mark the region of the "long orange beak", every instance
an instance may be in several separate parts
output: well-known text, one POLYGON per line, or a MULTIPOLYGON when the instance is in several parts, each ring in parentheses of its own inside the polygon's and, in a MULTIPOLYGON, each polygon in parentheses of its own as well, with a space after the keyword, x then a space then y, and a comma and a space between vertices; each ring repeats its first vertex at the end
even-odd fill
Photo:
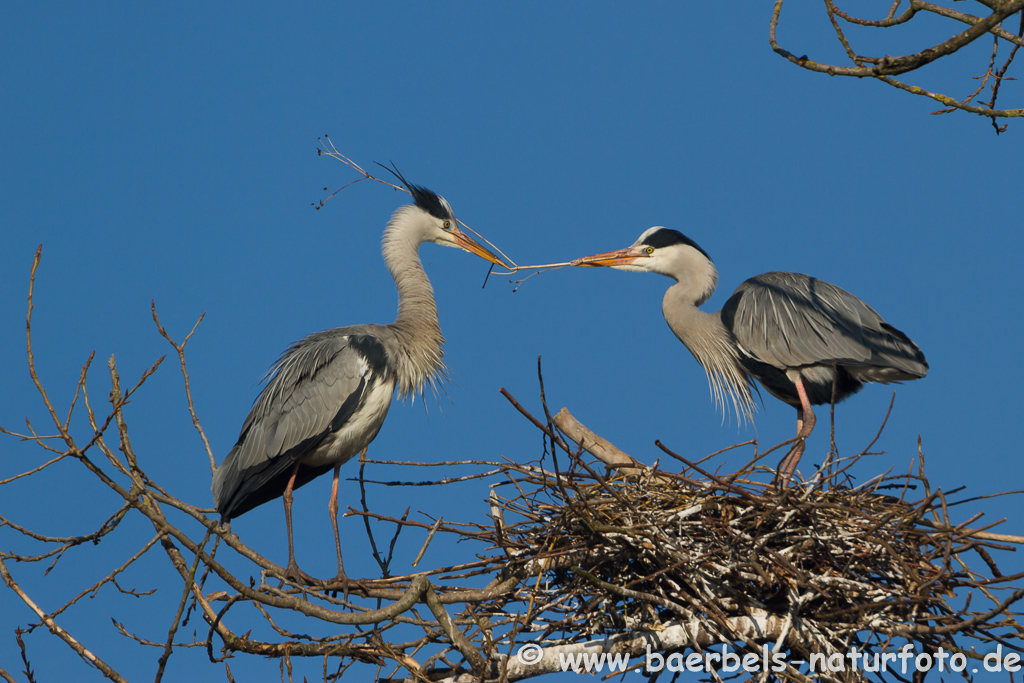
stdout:
POLYGON ((639 258, 646 256, 643 250, 639 248, 630 247, 624 249, 596 254, 575 259, 569 263, 573 266, 582 266, 591 267, 625 265, 630 264, 639 258))
POLYGON ((485 260, 501 267, 508 268, 508 265, 499 257, 473 239, 463 231, 457 225, 452 228, 450 233, 458 247, 485 260))

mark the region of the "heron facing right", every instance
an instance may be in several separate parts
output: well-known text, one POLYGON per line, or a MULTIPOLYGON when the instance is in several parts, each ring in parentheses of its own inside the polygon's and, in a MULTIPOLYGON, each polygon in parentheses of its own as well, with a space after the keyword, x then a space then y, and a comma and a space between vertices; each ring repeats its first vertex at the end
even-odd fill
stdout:
MULTIPOLYGON (((277 497, 283 498, 288 544, 288 562, 283 575, 294 581, 322 584, 300 570, 295 559, 291 510, 294 490, 333 469, 333 478, 328 510, 333 527, 338 569, 337 580, 348 587, 337 520, 340 466, 364 449, 377 437, 396 391, 403 397, 414 396, 445 377, 442 334, 433 290, 418 253, 421 244, 428 242, 461 249, 500 266, 505 262, 461 230, 447 200, 425 188, 411 184, 395 173, 415 201, 395 211, 384 232, 381 253, 398 290, 398 318, 389 325, 354 325, 317 332, 294 343, 271 368, 267 382, 246 419, 236 443, 215 472, 212 484, 215 505, 225 523, 277 497)), ((361 295, 361 289, 355 286, 353 296, 361 295)))
POLYGON ((629 248, 582 257, 571 262, 576 266, 608 266, 616 269, 663 274, 677 281, 665 293, 662 310, 670 329, 704 367, 716 402, 724 405, 727 396, 738 412, 751 419, 754 405, 751 393, 754 378, 774 397, 797 408, 797 433, 793 446, 777 467, 776 483, 784 487, 794 473, 816 421, 812 406, 843 400, 859 390, 867 382, 890 383, 924 378, 929 367, 922 352, 904 333, 885 322, 877 312, 860 299, 832 284, 800 273, 772 272, 755 276, 740 284, 719 313, 705 313, 698 308, 714 293, 718 273, 707 253, 682 233, 662 226, 647 229, 629 248))

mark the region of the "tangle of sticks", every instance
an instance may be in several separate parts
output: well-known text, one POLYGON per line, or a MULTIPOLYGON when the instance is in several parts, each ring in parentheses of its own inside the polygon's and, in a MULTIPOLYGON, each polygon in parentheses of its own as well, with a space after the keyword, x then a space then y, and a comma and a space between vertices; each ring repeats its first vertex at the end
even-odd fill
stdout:
MULTIPOLYGON (((566 410, 550 414, 538 365, 540 418, 502 389, 510 404, 538 431, 538 452, 515 458, 440 463, 467 469, 467 475, 427 481, 371 482, 374 461, 362 461, 358 484, 450 487, 479 479, 489 490, 473 520, 448 521, 440 509, 428 519, 388 516, 363 505, 349 514, 379 523, 365 527, 382 574, 341 585, 304 586, 274 579, 285 572, 217 520, 207 501, 186 501, 147 475, 148 455, 136 449, 126 420, 130 400, 161 365, 160 358, 127 389, 111 356, 102 390, 110 406, 95 402, 88 357, 67 409, 58 408, 38 376, 33 348, 32 321, 37 252, 29 292, 27 347, 30 373, 53 426, 3 433, 39 447, 39 461, 0 481, 0 486, 44 484, 51 467, 79 468, 79 488, 93 487, 109 499, 109 514, 95 530, 80 535, 50 536, 35 528, 52 500, 12 510, 0 503, 0 573, 7 590, 36 615, 30 623, 15 623, 8 609, 1 628, 18 641, 27 678, 32 681, 31 653, 22 636, 42 627, 111 681, 127 680, 118 667, 138 654, 97 649, 90 633, 68 631, 69 611, 105 610, 112 595, 153 601, 153 586, 126 586, 124 576, 142 557, 160 556, 167 573, 157 589, 177 596, 167 614, 151 615, 143 622, 114 614, 113 629, 137 648, 152 650, 159 682, 173 656, 199 651, 231 681, 230 657, 269 657, 290 681, 296 659, 314 658, 327 682, 353 669, 378 680, 475 682, 524 680, 565 669, 566 658, 590 652, 700 654, 726 644, 744 654, 781 656, 779 667, 756 675, 758 680, 809 680, 806 668, 788 662, 841 659, 854 648, 868 658, 907 648, 930 656, 940 651, 974 662, 996 646, 1019 654, 1023 632, 1015 607, 1024 596, 1020 573, 1004 574, 995 559, 1024 542, 1022 537, 998 534, 977 523, 981 512, 957 522, 950 510, 981 499, 953 499, 927 479, 920 443, 913 469, 856 484, 849 473, 862 455, 828 458, 818 470, 785 490, 770 486, 773 473, 756 441, 731 447, 730 458, 747 448, 746 464, 724 473, 719 453, 694 461, 657 441, 665 464, 644 464, 587 429, 566 410), (103 540, 127 539, 141 521, 148 531, 123 559, 110 556, 108 573, 54 606, 58 586, 48 588, 44 578, 60 562, 103 540), (399 541, 421 550, 445 537, 462 556, 441 566, 393 576, 394 552, 399 541), (390 541, 373 538, 380 521, 396 529, 390 541), (14 541, 30 550, 9 551, 14 541), (516 656, 529 644, 531 657, 516 656)), ((153 321, 177 354, 187 400, 182 415, 205 437, 191 398, 185 350, 195 328, 178 344, 161 324, 153 306, 153 321)), ((827 672, 816 680, 889 680, 864 671, 827 672)), ((69 525, 76 520, 75 505, 66 504, 59 513, 69 525)), ((427 469, 435 463, 387 463, 427 469)), ((196 474, 208 471, 205 461, 195 461, 196 474)), ((16 680, 0 667, 0 678, 16 680)))

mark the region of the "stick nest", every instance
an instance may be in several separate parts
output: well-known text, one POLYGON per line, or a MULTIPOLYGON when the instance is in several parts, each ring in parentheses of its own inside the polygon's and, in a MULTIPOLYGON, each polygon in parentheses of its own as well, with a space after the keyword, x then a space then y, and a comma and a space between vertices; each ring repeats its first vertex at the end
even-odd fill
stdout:
MULTIPOLYGON (((733 642, 752 652, 761 644, 779 642, 794 655, 846 652, 853 646, 866 653, 895 651, 894 640, 914 644, 917 652, 961 652, 978 658, 969 648, 998 642, 1018 652, 1024 630, 1009 609, 1024 593, 1005 586, 1020 576, 1004 577, 988 550, 1010 550, 1024 539, 965 528, 981 514, 958 526, 949 521, 947 495, 931 489, 923 470, 854 487, 845 473, 852 461, 819 470, 810 480, 782 489, 757 481, 770 472, 755 459, 730 475, 715 475, 661 447, 685 464, 680 473, 620 460, 610 469, 586 456, 586 438, 576 450, 554 420, 545 430, 552 444, 570 455, 568 470, 525 478, 517 484, 518 495, 497 504, 499 520, 519 518, 518 524, 499 524, 493 541, 537 579, 525 582, 517 597, 530 604, 533 630, 540 642, 575 642, 638 630, 657 632, 672 623, 698 623, 707 642, 733 642)), ((700 649, 695 636, 690 645, 700 649)))

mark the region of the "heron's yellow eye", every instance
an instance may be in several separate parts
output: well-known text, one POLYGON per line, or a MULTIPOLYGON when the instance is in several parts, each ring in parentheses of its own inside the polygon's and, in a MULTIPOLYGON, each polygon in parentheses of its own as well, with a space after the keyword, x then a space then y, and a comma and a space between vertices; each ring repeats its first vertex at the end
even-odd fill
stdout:
POLYGON ((443 225, 444 229, 450 229, 451 225, 451 221, 447 220, 445 220, 443 225))
POLYGON ((648 246, 645 250, 646 254, 651 255, 653 254, 655 250, 654 247, 648 246))

